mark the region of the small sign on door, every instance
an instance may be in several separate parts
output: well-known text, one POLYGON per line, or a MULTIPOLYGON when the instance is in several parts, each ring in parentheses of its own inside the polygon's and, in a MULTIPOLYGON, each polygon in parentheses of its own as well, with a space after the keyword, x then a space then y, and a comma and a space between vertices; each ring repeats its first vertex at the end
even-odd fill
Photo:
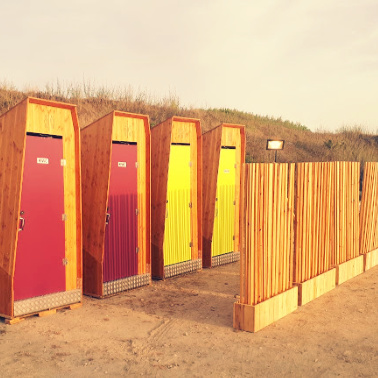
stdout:
POLYGON ((118 167, 126 168, 127 165, 126 162, 118 162, 118 167))
POLYGON ((49 159, 47 158, 37 158, 37 164, 47 164, 45 165, 49 164, 49 159))
POLYGON ((224 172, 225 173, 230 173, 230 170, 229 169, 225 169, 224 172))

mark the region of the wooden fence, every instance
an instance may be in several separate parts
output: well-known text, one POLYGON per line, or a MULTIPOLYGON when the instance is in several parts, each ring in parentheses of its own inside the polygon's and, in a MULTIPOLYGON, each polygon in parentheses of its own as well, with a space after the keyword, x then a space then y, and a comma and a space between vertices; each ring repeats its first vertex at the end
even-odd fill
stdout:
POLYGON ((362 193, 360 216, 360 253, 365 254, 378 248, 378 163, 373 163, 365 163, 362 193))
POLYGON ((244 304, 255 305, 293 287, 293 216, 294 194, 294 176, 295 164, 244 164, 244 184, 242 188, 242 203, 246 211, 242 211, 242 225, 241 234, 242 238, 241 269, 241 288, 240 303, 244 304))
POLYGON ((338 265, 359 256, 359 196, 360 174, 360 163, 352 162, 334 162, 335 166, 335 247, 334 256, 331 262, 334 265, 338 265))
POLYGON ((295 282, 300 283, 312 278, 329 270, 333 266, 343 263, 359 255, 359 198, 360 164, 351 162, 330 162, 326 163, 299 163, 296 170, 295 221, 295 282))
POLYGON ((334 226, 335 167, 333 163, 298 163, 296 171, 295 217, 295 275, 294 280, 298 283, 303 282, 331 269, 331 263, 334 246, 334 237, 335 233, 334 226))

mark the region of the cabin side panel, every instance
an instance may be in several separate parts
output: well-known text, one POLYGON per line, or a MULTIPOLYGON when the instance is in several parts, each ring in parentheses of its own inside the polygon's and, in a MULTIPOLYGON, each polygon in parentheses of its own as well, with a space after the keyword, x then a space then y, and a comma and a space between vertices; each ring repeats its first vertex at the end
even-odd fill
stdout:
POLYGON ((21 193, 25 139, 26 135, 27 103, 27 99, 0 117, 0 227, 0 313, 7 316, 13 316, 13 279, 15 260, 15 253, 17 240, 21 193))
POLYGON ((110 173, 111 143, 113 119, 113 113, 85 128, 81 130, 82 172, 83 208, 83 241, 84 275, 84 293, 100 296, 102 295, 103 273, 103 260, 105 233, 105 225, 110 173))
POLYGON ((172 120, 170 119, 151 129, 151 242, 152 246, 151 253, 151 268, 152 276, 163 278, 164 274, 164 265, 163 248, 164 234, 165 218, 167 194, 168 172, 171 139, 172 127, 172 120))

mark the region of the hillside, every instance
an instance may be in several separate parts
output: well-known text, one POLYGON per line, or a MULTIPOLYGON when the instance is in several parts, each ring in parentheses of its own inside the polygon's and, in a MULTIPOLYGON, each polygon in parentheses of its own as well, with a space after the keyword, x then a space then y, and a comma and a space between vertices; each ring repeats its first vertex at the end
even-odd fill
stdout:
POLYGON ((348 160, 353 161, 378 161, 378 136, 364 133, 360 128, 354 128, 342 130, 338 133, 311 132, 307 127, 285 120, 228 109, 200 109, 188 108, 181 106, 177 98, 173 97, 156 100, 145 94, 134 95, 130 92, 119 92, 106 89, 95 90, 91 88, 70 88, 66 90, 47 88, 43 91, 22 92, 5 85, 0 85, 0 115, 27 96, 31 96, 77 104, 80 126, 83 127, 113 110, 117 110, 150 115, 151 127, 174 115, 201 119, 202 131, 207 131, 223 122, 241 124, 246 125, 247 145, 247 162, 272 162, 274 158, 273 152, 265 150, 267 138, 277 138, 285 140, 285 150, 278 153, 278 162, 285 162, 348 160))

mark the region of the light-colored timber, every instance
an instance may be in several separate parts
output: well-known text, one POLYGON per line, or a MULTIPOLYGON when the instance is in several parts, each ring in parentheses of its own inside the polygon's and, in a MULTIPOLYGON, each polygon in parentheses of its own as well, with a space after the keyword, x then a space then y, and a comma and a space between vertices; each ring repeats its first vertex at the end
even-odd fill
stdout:
POLYGON ((0 260, 0 315, 13 319, 14 315, 14 306, 13 283, 15 268, 21 198, 26 138, 26 133, 34 133, 61 136, 63 141, 63 158, 66 163, 63 170, 64 190, 64 211, 66 216, 65 227, 65 250, 66 268, 65 279, 67 292, 82 289, 82 240, 81 209, 80 146, 80 139, 77 113, 75 105, 28 97, 0 117, 0 260))
POLYGON ((295 258, 294 279, 297 284, 302 283, 330 270, 332 267, 359 256, 359 192, 360 164, 353 162, 325 162, 323 163, 297 163, 296 168, 295 225, 295 258))
POLYGON ((255 332, 277 320, 296 309, 298 305, 298 287, 293 287, 294 201, 294 176, 295 164, 244 164, 242 171, 241 204, 241 217, 240 291, 240 300, 234 304, 234 328, 255 332))
MULTIPOLYGON (((364 173, 362 191, 360 217, 360 254, 366 254, 378 249, 378 162, 367 162, 364 166, 364 173)), ((368 256, 366 261, 369 260, 368 256)))
POLYGON ((376 249, 372 251, 365 254, 364 255, 364 270, 366 271, 378 265, 378 249, 376 249))
MULTIPOLYGON (((235 218, 233 227, 234 231, 234 236, 233 249, 225 253, 236 253, 240 251, 240 198, 241 176, 241 167, 245 160, 245 127, 242 125, 229 124, 223 123, 202 135, 203 161, 203 177, 206 178, 202 181, 203 225, 203 234, 202 238, 203 242, 203 267, 209 268, 213 266, 213 261, 217 262, 219 260, 217 251, 214 251, 214 242, 213 238, 214 232, 214 218, 219 215, 215 213, 219 173, 219 165, 222 148, 235 148, 235 188, 234 192, 235 198, 235 218)), ((220 219, 219 222, 224 223, 224 220, 220 219)))
POLYGON ((365 256, 361 255, 357 257, 349 260, 337 266, 336 267, 336 285, 340 285, 348 280, 353 278, 363 273, 364 271, 364 257, 365 256))
MULTIPOLYGON (((143 277, 151 272, 151 249, 150 184, 150 133, 149 116, 118 111, 113 111, 100 119, 85 127, 81 130, 82 158, 83 213, 83 247, 84 269, 84 294, 100 298, 116 293, 113 291, 104 291, 103 272, 106 218, 108 200, 112 146, 112 141, 137 143, 137 160, 138 166, 137 171, 138 213, 138 276, 143 277)), ((125 290, 126 286, 116 285, 120 291, 125 290)), ((144 284, 149 284, 149 280, 143 279, 144 284)), ((127 289, 135 288, 128 285, 127 289)))
POLYGON ((234 303, 234 309, 233 326, 234 328, 250 332, 256 332, 275 322, 296 310, 298 306, 298 287, 294 287, 286 291, 258 304, 254 305, 243 304, 239 302, 234 303))
POLYGON ((317 276, 302 283, 298 284, 298 305, 300 306, 304 305, 313 300, 330 291, 336 287, 336 267, 330 270, 317 276))

